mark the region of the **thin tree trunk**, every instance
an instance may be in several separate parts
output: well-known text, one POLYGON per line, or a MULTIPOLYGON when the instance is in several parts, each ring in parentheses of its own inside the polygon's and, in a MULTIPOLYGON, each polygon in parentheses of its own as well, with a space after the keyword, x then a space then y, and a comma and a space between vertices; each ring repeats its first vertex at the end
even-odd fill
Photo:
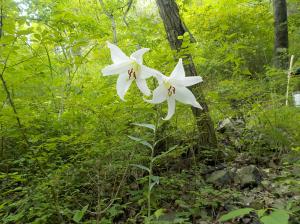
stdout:
POLYGON ((287 9, 287 5, 286 0, 275 0, 273 1, 274 7, 274 26, 275 32, 274 53, 274 66, 278 68, 287 69, 289 64, 288 51, 288 26, 287 9))
MULTIPOLYGON (((195 42, 195 40, 191 33, 188 30, 181 19, 179 14, 179 10, 175 0, 156 0, 159 10, 160 15, 163 21, 169 43, 172 49, 179 52, 181 50, 182 40, 177 37, 184 35, 184 33, 188 32, 190 36, 191 42, 195 42)), ((208 107, 206 103, 204 95, 200 85, 198 84, 193 87, 192 90, 201 106, 203 107, 203 110, 193 107, 192 108, 193 113, 197 120, 197 124, 199 131, 200 135, 199 140, 199 147, 217 147, 217 140, 214 128, 213 123, 209 114, 208 107)), ((185 70, 187 76, 198 76, 191 54, 186 54, 183 59, 185 70)))
MULTIPOLYGON (((0 79, 2 83, 4 90, 7 96, 7 98, 13 110, 13 112, 15 115, 17 123, 23 138, 27 146, 29 146, 29 142, 24 130, 24 129, 19 116, 16 109, 13 99, 9 90, 6 82, 3 76, 7 68, 7 63, 11 52, 9 52, 4 62, 4 66, 1 72, 0 73, 0 79)), ((2 2, 1 0, 0 18, 0 39, 2 38, 3 32, 3 11, 2 2)), ((15 39, 12 45, 13 48, 13 46, 16 39, 15 39)))

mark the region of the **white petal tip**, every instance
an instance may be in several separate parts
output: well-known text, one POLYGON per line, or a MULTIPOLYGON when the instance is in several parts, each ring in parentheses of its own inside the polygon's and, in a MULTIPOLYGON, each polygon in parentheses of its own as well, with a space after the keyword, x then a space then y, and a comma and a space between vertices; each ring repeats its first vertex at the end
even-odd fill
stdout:
POLYGON ((107 75, 105 71, 106 70, 101 70, 101 72, 103 76, 107 76, 107 75))
POLYGON ((197 102, 196 101, 193 105, 193 106, 202 110, 203 110, 202 106, 197 102))
POLYGON ((107 70, 102 70, 101 72, 103 76, 108 76, 112 74, 106 71, 107 70))

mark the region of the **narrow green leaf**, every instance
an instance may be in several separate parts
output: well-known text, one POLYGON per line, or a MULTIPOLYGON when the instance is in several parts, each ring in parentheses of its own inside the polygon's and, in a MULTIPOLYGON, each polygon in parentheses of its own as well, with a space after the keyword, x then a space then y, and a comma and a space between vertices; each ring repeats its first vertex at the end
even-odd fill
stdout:
POLYGON ((243 209, 239 209, 232 211, 225 215, 221 216, 222 217, 218 220, 222 222, 230 220, 234 218, 243 216, 250 213, 250 212, 254 210, 253 208, 241 208, 243 209))
POLYGON ((157 184, 159 184, 159 176, 152 176, 151 179, 153 181, 150 185, 150 191, 152 191, 152 188, 157 184))
POLYGON ((136 164, 132 164, 130 165, 144 170, 145 170, 149 173, 150 173, 150 169, 142 165, 136 164))
POLYGON ((155 126, 151 124, 143 123, 132 123, 133 125, 147 128, 152 130, 155 131, 155 126))
POLYGON ((145 140, 132 136, 130 136, 128 135, 129 138, 137 142, 138 142, 143 145, 149 147, 147 148, 153 149, 153 148, 151 144, 145 140))
POLYGON ((166 155, 172 151, 177 148, 178 145, 174 145, 176 146, 172 146, 171 149, 170 147, 168 151, 164 152, 161 154, 155 157, 154 157, 152 161, 154 161, 166 155))

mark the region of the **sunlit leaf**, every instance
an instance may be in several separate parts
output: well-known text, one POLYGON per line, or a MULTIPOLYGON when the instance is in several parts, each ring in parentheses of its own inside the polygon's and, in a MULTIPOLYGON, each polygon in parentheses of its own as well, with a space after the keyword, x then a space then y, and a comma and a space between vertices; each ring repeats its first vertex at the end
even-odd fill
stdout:
POLYGON ((248 214, 255 209, 251 208, 241 208, 243 209, 239 209, 232 211, 225 215, 221 216, 222 217, 218 220, 222 222, 230 220, 235 218, 244 216, 244 215, 248 214))
POLYGON ((289 216, 289 214, 284 210, 274 210, 270 215, 264 216, 261 219, 262 223, 265 224, 288 224, 289 216))
POLYGON ((134 125, 147 128, 152 130, 155 131, 155 126, 151 124, 141 123, 131 123, 134 125))

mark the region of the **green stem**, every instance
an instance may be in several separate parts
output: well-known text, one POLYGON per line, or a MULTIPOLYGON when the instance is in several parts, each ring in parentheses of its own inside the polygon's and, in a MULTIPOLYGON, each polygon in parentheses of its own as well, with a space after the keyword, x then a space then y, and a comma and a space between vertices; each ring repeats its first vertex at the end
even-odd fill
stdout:
POLYGON ((152 148, 150 164, 149 165, 149 170, 148 185, 148 220, 150 220, 151 212, 151 187, 152 173, 153 163, 154 149, 152 148))
POLYGON ((153 141, 152 145, 150 161, 149 166, 148 186, 148 193, 147 197, 148 209, 148 220, 150 220, 151 212, 151 188, 152 180, 153 170, 154 154, 154 150, 157 136, 157 130, 159 125, 160 115, 158 109, 156 109, 156 121, 155 125, 153 141))

